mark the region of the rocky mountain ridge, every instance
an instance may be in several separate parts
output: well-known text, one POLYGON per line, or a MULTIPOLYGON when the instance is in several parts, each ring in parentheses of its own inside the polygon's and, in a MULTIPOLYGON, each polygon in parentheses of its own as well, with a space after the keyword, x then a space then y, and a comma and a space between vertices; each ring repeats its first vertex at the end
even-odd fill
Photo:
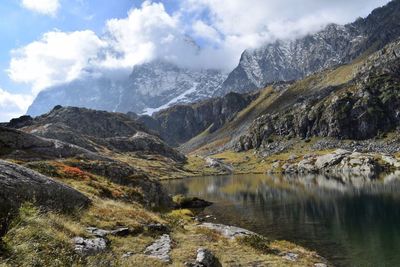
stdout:
POLYGON ((210 132, 214 132, 231 119, 249 104, 257 97, 257 93, 253 94, 244 94, 230 93, 223 97, 207 100, 191 105, 177 105, 159 112, 155 113, 152 117, 148 116, 142 116, 136 119, 145 125, 150 129, 159 133, 162 138, 168 143, 174 146, 177 146, 186 142, 192 138, 206 130, 210 132))
POLYGON ((246 92, 265 87, 267 83, 275 81, 284 81, 297 80, 328 68, 348 63, 364 53, 369 53, 377 50, 400 36, 400 0, 394 0, 383 7, 375 9, 367 18, 360 18, 353 23, 345 25, 330 24, 323 30, 314 34, 311 34, 299 39, 286 41, 280 40, 253 50, 247 50, 243 52, 239 64, 229 75, 215 95, 223 95, 230 91, 241 92, 246 92))
POLYGON ((117 112, 132 112, 149 115, 177 104, 197 102, 215 96, 223 96, 230 92, 244 93, 263 88, 270 82, 297 80, 325 69, 347 63, 365 53, 367 54, 377 50, 400 36, 400 0, 394 0, 385 6, 374 10, 368 17, 358 19, 353 23, 345 25, 330 24, 322 31, 292 41, 280 40, 256 49, 243 51, 239 64, 229 75, 217 70, 207 69, 191 69, 177 66, 162 60, 157 60, 134 67, 130 75, 120 74, 118 78, 105 75, 90 74, 69 83, 52 87, 41 92, 30 107, 27 113, 33 116, 37 116, 49 111, 55 105, 73 106, 117 112))
POLYGON ((25 132, 33 134, 37 136, 63 141, 86 149, 93 152, 102 153, 107 150, 119 153, 128 152, 137 152, 163 155, 177 161, 185 161, 185 156, 167 145, 155 134, 149 131, 145 126, 126 115, 121 113, 112 113, 104 111, 99 111, 82 108, 57 106, 50 112, 36 118, 26 117, 22 117, 11 121, 7 126, 17 128, 25 132))
POLYGON ((213 93, 222 83, 225 79, 226 75, 220 71, 207 69, 194 69, 184 68, 168 62, 159 60, 157 60, 140 65, 134 66, 132 72, 128 75, 121 74, 119 78, 102 75, 88 75, 69 83, 52 87, 40 92, 26 113, 32 116, 37 116, 47 112, 57 105, 82 107, 113 112, 132 112, 150 114, 171 106, 175 104, 188 103, 199 101, 210 97, 213 93))
MULTIPOLYGON (((356 68, 354 75, 348 82, 335 86, 325 86, 325 88, 314 88, 316 93, 309 94, 313 91, 312 87, 307 89, 308 93, 295 97, 292 105, 282 106, 267 113, 257 118, 249 129, 247 134, 242 136, 236 147, 239 151, 254 148, 262 149, 268 146, 274 136, 297 137, 305 139, 315 136, 342 139, 361 140, 373 138, 395 130, 399 127, 400 123, 399 117, 400 97, 398 93, 400 88, 400 41, 395 41, 372 55, 356 68)), ((287 97, 295 92, 296 87, 292 86, 282 97, 287 97)))

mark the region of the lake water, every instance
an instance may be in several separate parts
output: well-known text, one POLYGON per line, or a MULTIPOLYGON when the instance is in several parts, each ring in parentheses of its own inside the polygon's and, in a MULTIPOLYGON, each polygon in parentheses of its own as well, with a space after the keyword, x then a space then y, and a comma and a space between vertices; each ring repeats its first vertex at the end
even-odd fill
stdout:
POLYGON ((361 177, 328 177, 320 175, 281 177, 276 177, 264 175, 235 175, 229 176, 190 178, 165 182, 165 185, 171 194, 184 194, 190 196, 197 196, 215 203, 211 206, 205 209, 204 213, 214 215, 217 222, 242 227, 274 239, 288 240, 316 251, 336 266, 391 266, 400 266, 400 177, 392 176, 371 182, 361 177))

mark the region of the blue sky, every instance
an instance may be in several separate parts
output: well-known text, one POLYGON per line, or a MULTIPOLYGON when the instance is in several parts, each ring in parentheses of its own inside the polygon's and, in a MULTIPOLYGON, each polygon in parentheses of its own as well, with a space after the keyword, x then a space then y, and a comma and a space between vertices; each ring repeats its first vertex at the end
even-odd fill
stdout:
POLYGON ((117 0, 118 4, 110 5, 110 0, 97 0, 93 1, 75 0, 66 0, 60 1, 61 7, 58 11, 56 16, 50 16, 41 14, 25 8, 21 4, 21 2, 14 0, 3 0, 0 6, 0 14, 2 19, 0 21, 0 29, 2 40, 0 43, 0 67, 2 71, 0 78, 0 86, 6 87, 12 87, 13 91, 17 92, 26 86, 16 84, 9 80, 6 72, 11 56, 11 51, 16 48, 20 47, 40 38, 42 34, 53 29, 58 29, 62 31, 73 31, 90 29, 101 35, 103 30, 105 20, 112 18, 121 18, 126 17, 127 13, 132 7, 139 6, 142 1, 126 0, 117 0))
POLYGON ((100 72, 109 70, 130 69, 135 65, 158 58, 164 58, 182 66, 200 68, 216 68, 229 71, 236 65, 243 49, 257 47, 265 43, 280 39, 295 38, 320 29, 329 22, 348 23, 360 16, 365 16, 374 8, 386 4, 389 0, 338 0, 334 1, 316 0, 168 0, 161 1, 121 0, 116 1, 104 0, 2 0, 0 7, 0 33, 2 37, 0 44, 0 122, 23 114, 38 92, 51 86, 72 81, 85 74, 85 70, 90 69, 100 72), (200 53, 194 46, 187 42, 188 37, 195 41, 201 48, 200 53))

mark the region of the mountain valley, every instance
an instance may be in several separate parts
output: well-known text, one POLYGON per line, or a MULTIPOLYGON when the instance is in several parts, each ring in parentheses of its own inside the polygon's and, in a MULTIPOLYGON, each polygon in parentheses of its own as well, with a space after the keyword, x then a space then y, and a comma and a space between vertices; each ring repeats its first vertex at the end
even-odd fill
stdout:
POLYGON ((40 92, 25 115, 0 124, 0 266, 188 266, 205 267, 228 266, 360 266, 377 255, 368 250, 381 242, 389 252, 381 255, 370 264, 391 264, 399 259, 393 248, 400 237, 394 229, 399 218, 397 208, 400 164, 400 0, 394 0, 376 9, 368 16, 346 25, 329 24, 321 31, 293 40, 281 40, 244 51, 237 67, 230 73, 215 69, 192 69, 157 59, 134 67, 130 73, 117 78, 88 72, 79 79, 52 87, 40 92))

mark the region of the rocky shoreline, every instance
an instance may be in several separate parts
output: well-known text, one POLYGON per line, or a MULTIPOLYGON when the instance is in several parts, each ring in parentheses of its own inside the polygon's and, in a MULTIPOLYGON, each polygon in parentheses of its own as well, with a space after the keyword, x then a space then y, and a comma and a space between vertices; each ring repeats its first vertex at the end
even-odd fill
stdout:
POLYGON ((282 173, 286 174, 295 173, 307 174, 311 173, 320 174, 326 173, 347 174, 362 175, 371 178, 377 178, 380 173, 386 171, 395 171, 400 169, 400 161, 391 155, 387 154, 367 153, 353 152, 342 149, 338 149, 333 152, 321 155, 315 154, 308 154, 301 156, 292 155, 287 161, 277 161, 273 163, 269 173, 282 173))

